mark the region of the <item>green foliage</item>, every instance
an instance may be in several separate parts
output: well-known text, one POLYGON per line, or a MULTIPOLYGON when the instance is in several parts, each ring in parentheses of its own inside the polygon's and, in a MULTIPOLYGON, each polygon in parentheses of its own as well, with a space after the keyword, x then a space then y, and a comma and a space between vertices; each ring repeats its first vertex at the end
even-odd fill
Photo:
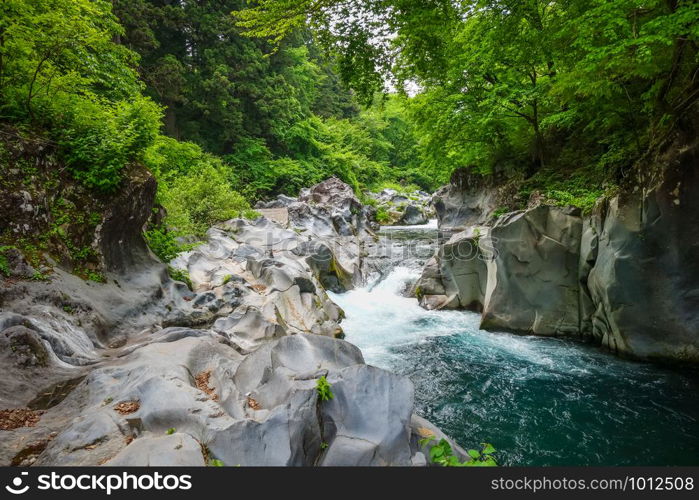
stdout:
POLYGON ((467 452, 471 458, 471 461, 467 462, 466 465, 474 467, 484 467, 497 466, 497 462, 493 455, 495 454, 496 450, 490 443, 481 443, 481 450, 469 449, 467 452))
POLYGON ((178 233, 203 237, 206 231, 213 225, 221 221, 252 214, 248 202, 238 193, 232 190, 226 176, 225 172, 212 166, 206 166, 200 170, 191 172, 162 185, 158 193, 158 199, 168 212, 168 224, 175 229, 178 233))
POLYGON ((152 249, 165 261, 169 260, 185 248, 175 242, 177 236, 195 236, 201 238, 212 225, 233 218, 243 216, 251 217, 255 215, 242 195, 235 191, 231 182, 229 170, 219 158, 204 152, 196 144, 179 142, 168 137, 160 137, 145 156, 145 162, 159 181, 157 200, 166 210, 168 215, 166 220, 167 232, 160 228, 152 228, 147 235, 152 249))
POLYGON ((393 219, 387 207, 379 206, 376 211, 376 221, 380 224, 386 224, 390 223, 393 219))
POLYGON ((171 266, 168 266, 168 273, 173 280, 178 281, 185 283, 190 290, 194 289, 190 278, 189 273, 185 270, 177 269, 171 266))
POLYGON ((318 393, 319 401, 328 401, 334 398, 334 395, 331 390, 331 386, 327 380, 325 376, 321 376, 317 381, 316 388, 318 393))
MULTIPOLYGON (((493 455, 496 451, 494 447, 487 443, 481 443, 482 450, 469 449, 467 452, 471 460, 461 462, 454 453, 452 447, 446 439, 442 438, 438 443, 430 445, 429 454, 432 462, 446 467, 498 466, 493 455)), ((419 441, 420 446, 424 447, 429 445, 436 440, 433 435, 419 441)))
POLYGON ((162 262, 168 262, 175 258, 180 252, 187 250, 190 246, 179 244, 173 232, 169 231, 164 227, 155 227, 144 232, 144 235, 149 247, 162 262))
POLYGON ((4 274, 7 277, 9 277, 10 273, 9 263, 7 257, 4 253, 13 247, 7 246, 0 246, 0 273, 4 274))
POLYGON ((171 435, 177 432, 175 428, 168 428, 166 431, 166 435, 171 435))
POLYGON ((156 138, 160 125, 160 109, 153 102, 137 96, 132 102, 107 103, 79 100, 70 107, 71 115, 64 115, 61 132, 57 134, 64 153, 64 159, 74 177, 90 187, 103 191, 110 191, 115 189, 121 181, 121 171, 128 163, 142 161, 145 151, 156 138))
POLYGON ((98 283, 105 283, 106 281, 106 277, 102 274, 98 272, 94 271, 86 271, 85 274, 87 280, 92 281, 98 283))
POLYGON ((510 211, 507 207, 499 207, 493 212, 493 216, 496 218, 498 218, 502 216, 510 211))
MULTIPOLYGON (((560 3, 543 0, 467 0, 462 2, 403 0, 345 2, 341 0, 306 1, 262 0, 235 16, 252 37, 270 37, 277 43, 301 26, 308 25, 328 50, 335 53, 343 77, 359 94, 366 94, 379 71, 405 91, 418 84, 420 93, 408 102, 407 108, 421 162, 421 173, 444 181, 453 169, 469 165, 477 173, 532 177, 539 171, 551 168, 567 175, 581 168, 599 168, 608 184, 618 182, 647 149, 658 143, 697 109, 696 71, 699 54, 699 3, 689 0, 572 0, 560 3)), ((590 206, 596 187, 588 191, 551 189, 548 196, 552 202, 590 206)))
POLYGON ((224 467, 225 465, 223 461, 218 459, 211 459, 208 464, 209 466, 216 467, 224 467))
POLYGON ((160 125, 160 108, 141 95, 141 88, 135 68, 136 54, 113 41, 123 31, 111 11, 111 4, 103 0, 15 0, 0 4, 0 114, 14 122, 44 128, 60 147, 60 151, 71 173, 88 187, 103 191, 113 190, 120 182, 122 169, 129 163, 138 161, 157 133, 160 125))

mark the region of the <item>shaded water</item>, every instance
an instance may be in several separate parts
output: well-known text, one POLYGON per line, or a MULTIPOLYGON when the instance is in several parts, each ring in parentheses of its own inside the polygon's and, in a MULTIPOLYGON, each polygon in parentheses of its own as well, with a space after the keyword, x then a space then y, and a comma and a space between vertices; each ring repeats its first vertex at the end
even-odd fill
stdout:
POLYGON ((368 363, 408 376, 413 381, 416 391, 416 410, 450 435, 463 446, 472 447, 483 441, 492 442, 498 449, 499 463, 516 465, 699 465, 699 378, 696 373, 684 373, 646 364, 622 360, 593 347, 566 340, 480 331, 478 314, 453 311, 424 311, 415 300, 401 296, 406 284, 416 279, 420 272, 417 264, 407 259, 397 259, 410 265, 395 267, 379 281, 367 287, 331 297, 347 312, 343 326, 348 340, 361 348, 368 363))

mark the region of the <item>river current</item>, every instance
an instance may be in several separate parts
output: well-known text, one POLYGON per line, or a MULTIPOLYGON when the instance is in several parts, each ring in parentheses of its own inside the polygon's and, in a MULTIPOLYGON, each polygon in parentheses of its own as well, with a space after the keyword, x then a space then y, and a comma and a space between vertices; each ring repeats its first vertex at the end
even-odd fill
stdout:
POLYGON ((480 314, 459 311, 426 311, 412 298, 403 297, 402 293, 420 274, 421 265, 435 246, 436 228, 431 224, 425 228, 385 229, 380 233, 384 249, 412 245, 412 258, 396 258, 365 287, 342 294, 331 294, 333 300, 345 310, 343 325, 348 340, 359 347, 368 363, 409 377, 415 386, 415 411, 438 426, 464 447, 474 447, 485 441, 495 445, 500 464, 508 465, 699 465, 699 374, 668 369, 649 364, 623 360, 595 347, 568 340, 483 331, 479 329, 480 314))

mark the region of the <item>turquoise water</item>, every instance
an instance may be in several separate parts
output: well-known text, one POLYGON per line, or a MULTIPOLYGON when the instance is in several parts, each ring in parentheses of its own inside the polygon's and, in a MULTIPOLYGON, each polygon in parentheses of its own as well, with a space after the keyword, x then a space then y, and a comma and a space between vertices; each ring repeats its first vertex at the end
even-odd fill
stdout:
POLYGON ((451 311, 434 312, 421 309, 415 300, 400 295, 406 284, 420 275, 417 269, 398 267, 378 284, 331 297, 346 311, 347 319, 342 323, 348 340, 361 348, 368 363, 408 376, 415 385, 416 411, 437 425, 464 447, 472 447, 485 440, 497 448, 500 463, 508 465, 699 465, 699 376, 665 369, 652 365, 622 360, 593 347, 565 340, 479 331, 479 314, 451 311))

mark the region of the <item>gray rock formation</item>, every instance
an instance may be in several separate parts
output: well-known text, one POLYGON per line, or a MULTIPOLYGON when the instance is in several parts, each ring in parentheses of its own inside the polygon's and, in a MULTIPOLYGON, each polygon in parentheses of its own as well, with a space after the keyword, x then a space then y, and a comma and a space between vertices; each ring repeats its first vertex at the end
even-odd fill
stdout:
POLYGON ((699 363, 699 179, 697 175, 698 156, 696 148, 687 148, 675 157, 652 188, 620 195, 599 206, 586 225, 583 249, 585 261, 591 268, 586 280, 585 309, 592 309, 591 319, 585 325, 585 332, 616 352, 649 359, 671 359, 699 363))
POLYGON ((485 329, 503 329, 545 335, 576 335, 579 328, 578 304, 580 291, 578 271, 582 221, 579 210, 542 206, 531 210, 507 215, 498 219, 486 237, 494 251, 493 258, 488 261, 488 273, 487 286, 481 327, 485 329))
POLYGON ((428 220, 423 209, 415 204, 410 204, 405 207, 405 209, 398 222, 398 225, 420 225, 427 224, 428 220))
POLYGON ((215 458, 229 465, 428 465, 429 450, 419 443, 425 432, 442 435, 413 414, 413 387, 408 379, 365 365, 360 350, 340 338, 343 313, 324 292, 330 282, 345 290, 361 277, 361 239, 372 237, 365 212, 356 212, 353 195, 334 180, 288 204, 309 211, 288 229, 263 218, 253 221, 234 219, 208 231, 206 242, 174 259, 170 265, 189 274, 193 290, 168 278, 163 265, 127 264, 116 273, 107 273, 107 283, 91 283, 57 269, 47 282, 22 281, 0 290, 0 363, 10 376, 0 381, 0 408, 18 408, 32 416, 26 425, 3 431, 0 465, 29 465, 200 466, 215 458), (323 375, 332 384, 333 400, 320 402, 316 384, 323 375))
POLYGON ((439 189, 433 196, 432 200, 439 223, 440 229, 447 231, 460 231, 472 226, 485 224, 500 205, 503 197, 492 178, 470 173, 468 169, 462 168, 454 171, 449 184, 439 189))
MULTIPOLYGON (((485 244, 493 256, 488 258, 485 294, 480 296, 484 283, 482 270, 462 261, 451 267, 445 264, 444 253, 458 241, 468 241, 470 233, 458 233, 441 248, 425 268, 415 290, 423 306, 429 308, 470 308, 481 301, 483 307, 482 328, 546 335, 557 335, 591 339, 617 353, 635 358, 699 362, 699 295, 696 290, 699 279, 699 216, 696 148, 688 148, 669 155, 669 159, 654 171, 645 187, 630 187, 610 199, 601 199, 592 214, 583 216, 577 209, 541 205, 525 211, 507 214, 499 218, 479 242, 480 251, 485 244)), ((443 224, 479 221, 483 211, 473 210, 470 202, 442 213, 443 224)))
POLYGON ((393 189, 385 189, 378 193, 370 192, 366 194, 377 202, 377 208, 381 209, 388 215, 388 220, 381 221, 383 225, 400 226, 422 225, 427 224, 430 218, 434 218, 435 214, 431 205, 432 199, 430 195, 421 191, 415 191, 411 193, 400 193, 393 189))
POLYGON ((419 300, 421 305, 427 309, 466 309, 480 312, 483 308, 487 279, 487 269, 486 262, 492 258, 492 251, 488 245, 490 240, 486 238, 488 231, 488 227, 476 227, 455 234, 444 244, 440 246, 435 255, 426 265, 420 278, 416 283, 412 292, 419 300))

